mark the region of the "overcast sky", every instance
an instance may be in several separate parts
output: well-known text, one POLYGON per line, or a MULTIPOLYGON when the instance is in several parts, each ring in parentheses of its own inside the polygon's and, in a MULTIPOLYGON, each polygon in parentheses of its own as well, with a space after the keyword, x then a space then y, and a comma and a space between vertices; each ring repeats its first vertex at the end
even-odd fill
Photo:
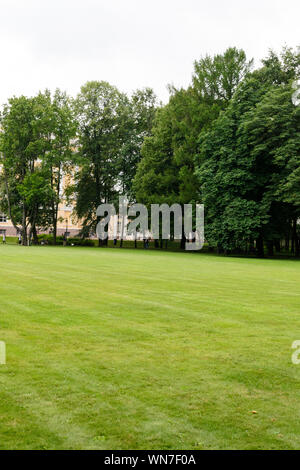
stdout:
POLYGON ((77 94, 82 84, 89 80, 106 80, 128 93, 137 88, 148 86, 153 88, 161 100, 166 101, 168 96, 166 85, 171 82, 176 86, 187 86, 190 82, 194 61, 207 53, 212 54, 223 52, 228 46, 236 46, 245 50, 249 58, 255 58, 257 64, 267 54, 269 47, 279 51, 284 44, 295 47, 300 44, 299 32, 300 0, 104 0, 0 0, 1 79, 0 103, 5 102, 10 96, 24 94, 31 95, 42 89, 59 87, 73 95, 77 94))

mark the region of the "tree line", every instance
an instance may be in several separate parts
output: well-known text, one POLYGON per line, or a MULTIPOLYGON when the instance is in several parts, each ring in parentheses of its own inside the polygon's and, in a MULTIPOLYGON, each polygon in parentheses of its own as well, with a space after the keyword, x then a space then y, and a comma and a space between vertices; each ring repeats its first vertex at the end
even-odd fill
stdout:
POLYGON ((300 215, 300 107, 293 104, 294 84, 300 75, 300 52, 285 47, 279 55, 271 51, 256 70, 242 49, 230 48, 223 54, 204 57, 195 62, 191 83, 186 89, 169 86, 170 98, 166 105, 160 104, 152 89, 137 90, 129 96, 106 82, 87 82, 75 99, 58 89, 53 95, 48 91, 29 98, 24 96, 11 98, 1 111, 0 157, 2 166, 0 178, 0 209, 8 214, 14 225, 21 233, 24 245, 31 239, 36 242, 38 230, 51 230, 56 241, 59 205, 62 195, 62 175, 70 174, 71 178, 65 195, 74 206, 74 212, 82 223, 81 235, 86 237, 95 232, 97 222, 96 209, 102 203, 117 203, 119 194, 126 194, 130 202, 139 202, 144 204, 203 203, 205 207, 205 237, 210 249, 223 253, 256 253, 263 257, 265 246, 269 254, 284 249, 300 256, 299 219, 300 215))
POLYGON ((141 149, 144 138, 150 134, 157 104, 157 98, 151 89, 137 90, 129 97, 107 82, 92 81, 84 85, 75 100, 59 89, 52 95, 48 90, 33 97, 13 97, 2 109, 0 120, 1 131, 0 136, 0 209, 8 215, 14 226, 21 235, 23 244, 27 245, 29 241, 38 242, 37 231, 47 230, 51 232, 56 243, 59 206, 63 198, 74 205, 75 216, 82 221, 82 236, 88 236, 95 232, 96 222, 96 209, 102 202, 115 202, 119 193, 131 195, 132 182, 141 154, 141 149), (66 189, 62 178, 69 178, 69 184, 66 189))

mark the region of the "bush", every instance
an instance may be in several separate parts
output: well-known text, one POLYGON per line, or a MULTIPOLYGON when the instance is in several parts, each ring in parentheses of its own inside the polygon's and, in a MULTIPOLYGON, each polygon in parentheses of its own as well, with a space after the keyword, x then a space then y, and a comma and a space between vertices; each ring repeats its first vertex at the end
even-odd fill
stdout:
POLYGON ((95 245, 94 241, 90 239, 72 238, 68 238, 68 244, 71 245, 69 244, 76 246, 95 246, 95 245))

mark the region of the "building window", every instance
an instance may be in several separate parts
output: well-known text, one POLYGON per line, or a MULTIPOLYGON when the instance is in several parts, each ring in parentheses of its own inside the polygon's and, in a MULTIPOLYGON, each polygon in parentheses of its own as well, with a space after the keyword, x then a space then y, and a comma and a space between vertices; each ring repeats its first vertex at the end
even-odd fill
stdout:
POLYGON ((7 221, 7 216, 3 214, 0 214, 0 223, 6 223, 7 221))

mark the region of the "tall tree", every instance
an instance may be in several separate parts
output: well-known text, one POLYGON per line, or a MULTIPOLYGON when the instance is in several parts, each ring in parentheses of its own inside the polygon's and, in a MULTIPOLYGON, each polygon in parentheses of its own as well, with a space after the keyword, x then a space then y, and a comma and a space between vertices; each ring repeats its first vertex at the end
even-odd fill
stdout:
MULTIPOLYGON (((298 127, 296 123, 298 114, 293 107, 291 87, 286 84, 297 76, 297 56, 294 62, 294 75, 285 66, 284 58, 280 60, 271 53, 261 69, 246 78, 238 88, 227 109, 214 124, 210 132, 202 136, 197 171, 200 187, 200 196, 206 208, 206 237, 211 246, 217 247, 221 250, 245 250, 252 246, 255 238, 258 254, 263 255, 264 241, 268 244, 269 252, 272 253, 274 242, 278 243, 284 232, 291 214, 291 207, 287 207, 286 203, 279 193, 281 178, 286 183, 288 178, 279 167, 278 155, 286 152, 285 159, 295 166, 295 158, 298 142, 296 138, 298 127)), ((288 166, 284 164, 286 172, 288 166)))
POLYGON ((134 91, 128 103, 128 113, 123 115, 125 119, 124 126, 125 131, 124 142, 120 152, 118 166, 119 164, 119 183, 122 194, 127 196, 130 200, 134 200, 133 183, 134 177, 136 173, 137 166, 141 159, 141 149, 145 138, 151 135, 153 124, 158 103, 153 90, 149 88, 134 91))
POLYGON ((64 185, 66 182, 64 177, 71 180, 75 167, 74 160, 76 131, 77 127, 74 115, 71 101, 67 94, 57 89, 50 104, 47 112, 51 121, 51 125, 49 131, 50 148, 43 161, 44 167, 48 170, 52 192, 52 196, 50 206, 50 215, 51 227, 54 239, 54 244, 56 244, 58 217, 58 209, 64 195, 64 185))
POLYGON ((224 54, 218 54, 213 57, 207 56, 194 63, 194 67, 193 84, 195 88, 201 96, 211 101, 215 101, 228 103, 232 97, 239 84, 249 72, 253 64, 253 60, 247 61, 246 55, 244 51, 233 47, 226 50, 224 54))
POLYGON ((101 203, 115 201, 118 192, 117 187, 119 172, 119 159, 121 150, 125 140, 126 132, 126 119, 128 115, 128 97, 106 82, 99 82, 93 81, 86 84, 82 87, 74 106, 78 123, 78 145, 79 151, 78 170, 73 188, 73 194, 77 216, 82 220, 83 225, 82 234, 88 234, 95 231, 97 221, 96 210, 101 203))

